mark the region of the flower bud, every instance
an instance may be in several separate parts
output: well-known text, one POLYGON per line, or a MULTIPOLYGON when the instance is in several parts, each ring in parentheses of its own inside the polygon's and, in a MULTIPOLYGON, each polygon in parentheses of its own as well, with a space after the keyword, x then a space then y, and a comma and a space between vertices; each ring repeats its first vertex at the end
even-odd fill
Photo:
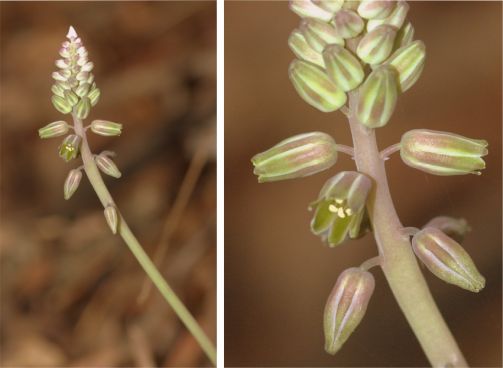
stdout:
POLYGON ((301 17, 304 18, 313 18, 321 20, 327 22, 331 19, 333 15, 332 12, 326 10, 318 6, 310 0, 290 0, 289 3, 290 10, 291 10, 301 17))
POLYGON ((344 0, 313 0, 313 3, 319 7, 329 12, 334 13, 341 9, 342 5, 343 7, 344 0))
POLYGON ((485 169, 485 162, 481 157, 485 156, 488 152, 487 148, 488 142, 484 140, 471 139, 452 133, 421 129, 417 129, 406 132, 402 137, 400 153, 401 157, 405 164, 412 167, 431 174, 444 176, 468 174, 468 173, 480 175, 480 170, 485 169))
POLYGON ((255 155, 251 160, 254 166, 254 174, 258 176, 259 183, 309 176, 324 170, 335 164, 337 157, 337 147, 335 142, 332 137, 327 134, 319 132, 312 132, 294 136, 280 142, 266 151, 255 155))
POLYGON ((71 90, 67 90, 64 92, 65 98, 65 99, 72 107, 76 105, 78 103, 79 99, 77 95, 72 91, 71 90))
POLYGON ((398 1, 394 9, 391 14, 387 17, 383 19, 372 19, 367 22, 367 31, 371 31, 378 26, 383 24, 387 24, 393 26, 397 29, 401 28, 404 22, 406 17, 409 10, 409 5, 404 1, 398 1))
POLYGON ((65 97, 64 93, 65 89, 62 87, 60 83, 55 83, 51 88, 51 92, 52 90, 53 94, 63 98, 65 97))
POLYGON ((122 126, 122 124, 103 120, 94 120, 91 124, 91 130, 95 133, 99 135, 106 136, 117 136, 121 134, 122 126))
POLYGON ((418 79, 423 69, 425 60, 425 46, 423 42, 418 40, 396 50, 386 62, 388 64, 392 66, 397 70, 398 74, 399 85, 401 92, 404 92, 414 85, 418 79))
POLYGON ((363 80, 364 76, 364 72, 361 64, 357 58, 349 51, 338 45, 329 45, 323 53, 323 56, 326 67, 326 73, 331 80, 335 83, 335 85, 345 92, 352 90, 359 86, 363 80))
POLYGON ((104 210, 104 214, 106 221, 110 228, 113 234, 116 234, 118 229, 118 224, 119 220, 118 216, 117 211, 114 205, 108 205, 104 210))
POLYGON ((293 53, 300 59, 317 65, 323 68, 325 67, 322 55, 314 50, 307 42, 304 36, 300 30, 295 29, 291 34, 288 40, 289 46, 293 53))
POLYGON ((310 18, 305 19, 301 22, 300 29, 305 38, 307 42, 316 52, 320 53, 324 50, 326 46, 331 44, 344 45, 344 40, 338 36, 336 31, 334 27, 327 23, 314 19, 310 18))
POLYGON ((85 119, 89 115, 91 106, 89 98, 83 96, 77 104, 76 109, 76 113, 77 117, 81 119, 85 119))
POLYGON ((415 234, 412 240, 413 249, 416 255, 434 275, 446 282, 455 285, 472 292, 478 292, 485 287, 485 279, 479 272, 467 252, 454 240, 450 238, 439 229, 431 227, 428 227, 415 234))
POLYGON ((357 48, 357 54, 360 59, 369 64, 379 64, 388 58, 391 53, 397 32, 394 27, 387 25, 381 25, 368 33, 362 38, 357 48))
POLYGON ((51 99, 53 105, 56 109, 57 110, 62 113, 65 114, 69 113, 72 109, 72 105, 71 105, 62 97, 57 95, 53 95, 51 99))
POLYGON ((423 229, 427 227, 432 227, 436 228, 440 230, 445 234, 459 243, 463 241, 465 236, 471 229, 466 220, 462 218, 458 219, 446 216, 438 216, 429 221, 426 225, 423 226, 423 229))
POLYGON ((63 135, 65 135, 69 130, 69 125, 64 121, 55 121, 39 129, 38 131, 40 138, 44 139, 49 138, 57 137, 63 135))
POLYGON ((299 94, 307 103, 323 112, 330 112, 335 111, 341 107, 346 103, 347 97, 345 93, 332 82, 321 68, 303 61, 295 60, 290 64, 289 75, 291 80, 295 88, 299 94))
POLYGON ((367 197, 372 185, 371 180, 364 174, 358 172, 346 171, 338 174, 327 181, 323 187, 317 200, 311 205, 311 209, 315 207, 315 213, 311 222, 311 230, 314 234, 319 235, 325 240, 327 240, 330 247, 334 247, 342 243, 346 239, 348 235, 352 238, 358 237, 360 232, 360 225, 364 214, 367 197))
POLYGON ((395 7, 397 1, 383 0, 385 1, 367 0, 362 0, 358 8, 358 12, 361 17, 367 19, 382 19, 387 17, 391 14, 395 7))
POLYGON ((79 97, 83 97, 87 95, 89 93, 90 85, 89 83, 81 83, 77 88, 75 92, 79 97))
POLYGON ((100 95, 100 91, 99 89, 94 87, 89 93, 87 97, 88 97, 90 102, 92 106, 94 106, 98 103, 100 95))
POLYGON ((333 355, 338 351, 360 323, 364 316, 369 302, 374 290, 375 282, 373 275, 369 272, 361 269, 353 267, 346 270, 338 277, 337 281, 328 298, 324 312, 324 323, 325 349, 328 353, 333 355))
POLYGON ((354 11, 357 11, 357 9, 360 3, 360 0, 345 0, 343 5, 342 8, 354 11))
POLYGON ((355 37, 363 31, 364 25, 363 21, 358 14, 353 11, 345 9, 342 9, 335 14, 332 21, 334 25, 338 35, 343 38, 351 38, 355 37))
POLYGON ((369 75, 364 83, 360 88, 360 93, 356 113, 358 118, 361 123, 370 128, 377 128, 386 125, 393 113, 396 103, 398 94, 397 75, 396 71, 391 67, 384 65, 378 67, 369 75))
POLYGON ((67 162, 72 159, 76 158, 79 152, 81 141, 81 137, 75 134, 71 134, 66 137, 63 141, 59 148, 59 156, 67 162))
POLYGON ((407 24, 402 27, 399 31, 396 38, 395 43, 395 47, 396 49, 409 45, 413 40, 414 33, 414 29, 411 23, 412 22, 407 22, 407 24))
POLYGON ((119 178, 121 177, 121 173, 115 163, 108 156, 104 154, 100 154, 100 155, 95 156, 95 160, 96 164, 101 171, 106 174, 115 178, 119 178))
POLYGON ((75 169, 70 171, 65 181, 64 186, 64 199, 67 200, 73 195, 78 188, 79 185, 82 177, 82 173, 80 169, 75 169))

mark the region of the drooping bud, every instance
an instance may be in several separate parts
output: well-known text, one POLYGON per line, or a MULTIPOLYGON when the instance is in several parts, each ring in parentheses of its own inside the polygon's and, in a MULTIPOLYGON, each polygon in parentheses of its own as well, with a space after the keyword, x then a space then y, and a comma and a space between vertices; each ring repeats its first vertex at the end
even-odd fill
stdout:
POLYGON ((258 176, 259 183, 304 177, 315 174, 328 168, 335 164, 337 157, 337 147, 335 142, 332 137, 327 134, 319 132, 312 132, 294 136, 280 142, 266 151, 255 155, 251 160, 254 166, 254 174, 258 176))
POLYGON ((395 7, 397 1, 387 0, 382 1, 372 0, 362 0, 358 8, 358 12, 360 16, 366 19, 382 19, 387 17, 391 14, 395 7))
POLYGON ((65 121, 55 121, 43 127, 38 130, 39 136, 39 137, 43 139, 57 137, 63 135, 64 135, 68 132, 70 127, 69 126, 65 121))
POLYGON ((69 173, 65 181, 64 186, 64 199, 67 200, 75 193, 79 186, 82 176, 82 172, 78 169, 74 169, 69 172, 69 173))
POLYGON ((119 219, 118 214, 116 209, 114 205, 108 205, 104 210, 104 214, 106 221, 110 228, 113 234, 117 234, 119 219))
POLYGON ((324 318, 325 349, 328 353, 333 355, 338 351, 360 323, 364 316, 369 302, 374 290, 375 282, 373 275, 369 272, 355 267, 346 270, 339 276, 336 283, 329 296, 325 307, 324 318))
POLYGON ((361 33, 364 27, 364 22, 358 14, 353 11, 345 9, 342 9, 335 14, 332 21, 338 35, 343 38, 351 38, 355 37, 361 33))
POLYGON ((396 35, 396 28, 388 25, 381 25, 365 35, 361 40, 357 48, 357 54, 360 59, 369 64, 379 64, 388 58, 392 51, 396 35))
POLYGON ((91 106, 89 98, 83 96, 77 104, 76 109, 76 114, 78 118, 83 119, 87 118, 89 114, 91 106))
POLYGON ((400 154, 404 163, 409 166, 434 175, 448 176, 452 175, 475 174, 480 175, 480 170, 485 169, 485 162, 481 157, 485 156, 488 152, 487 148, 488 142, 484 140, 471 139, 452 133, 422 129, 408 131, 402 136, 400 154))
POLYGON ((423 69, 426 55, 424 42, 417 40, 395 51, 392 55, 385 63, 391 65, 397 70, 399 83, 400 91, 404 92, 413 86, 420 76, 423 69))
POLYGON ((446 216, 438 216, 429 221, 426 225, 423 226, 423 229, 427 227, 432 227, 436 228, 440 230, 448 236, 453 239, 459 243, 463 241, 465 236, 471 229, 466 220, 462 218, 458 219, 446 216))
POLYGON ((327 45, 335 44, 343 46, 344 44, 344 40, 338 36, 336 31, 334 27, 329 24, 319 20, 313 19, 305 19, 301 22, 300 29, 305 38, 307 42, 316 52, 320 53, 324 50, 327 45))
POLYGON ((328 76, 336 85, 338 87, 345 92, 352 90, 359 86, 363 80, 364 76, 364 72, 361 64, 357 58, 349 51, 338 45, 329 45, 323 53, 323 56, 326 67, 326 73, 328 76))
POLYGON ((408 45, 413 41, 414 33, 414 29, 411 23, 412 22, 407 22, 399 31, 396 38, 395 43, 395 49, 397 49, 408 45))
POLYGON ((117 136, 121 134, 122 128, 122 124, 103 120, 94 120, 91 124, 91 130, 95 133, 99 135, 106 136, 117 136))
POLYGON ((300 30, 296 29, 291 34, 288 40, 289 47, 296 56, 300 59, 317 65, 323 68, 325 67, 322 55, 314 50, 307 42, 304 36, 300 30))
POLYGON ((334 13, 341 9, 342 5, 343 7, 344 0, 313 0, 313 3, 323 9, 329 12, 334 13))
POLYGON ((81 137, 74 134, 66 136, 59 148, 59 156, 67 162, 72 159, 76 158, 79 152, 81 141, 81 137))
POLYGON ((412 240, 413 249, 416 255, 434 275, 448 283, 456 285, 468 291, 478 292, 485 287, 485 278, 480 274, 468 253, 454 240, 450 238, 439 229, 432 227, 428 227, 415 234, 412 240))
POLYGON ((395 108, 398 94, 397 75, 396 70, 390 66, 382 65, 377 68, 369 75, 364 83, 360 88, 360 93, 356 113, 358 118, 361 123, 370 128, 377 128, 386 125, 392 115, 395 108))
POLYGON ((346 103, 347 97, 345 93, 332 82, 323 70, 316 66, 303 61, 295 60, 290 64, 289 75, 291 80, 295 88, 299 94, 307 103, 323 112, 330 112, 335 111, 341 107, 346 103))
POLYGON ((330 247, 334 247, 340 244, 346 239, 348 235, 353 239, 358 236, 368 194, 372 185, 371 180, 364 174, 358 172, 346 171, 338 174, 327 181, 323 187, 317 200, 311 205, 311 209, 315 208, 315 212, 311 224, 311 230, 314 234, 319 235, 325 240, 327 240, 330 247))
POLYGON ((289 5, 290 9, 298 15, 303 18, 313 18, 321 20, 327 22, 331 19, 333 15, 331 11, 328 11, 318 6, 310 0, 290 0, 289 5))
POLYGON ((112 159, 105 154, 104 155, 103 153, 96 156, 95 155, 95 160, 96 164, 101 171, 106 174, 115 178, 119 178, 121 177, 121 173, 116 165, 112 160, 112 159))
POLYGON ((64 114, 71 112, 72 108, 72 106, 66 99, 62 97, 57 95, 53 95, 51 99, 53 106, 60 112, 64 114))
POLYGON ((367 22, 367 31, 371 31, 378 26, 383 24, 387 24, 396 27, 396 29, 400 29, 405 21, 407 14, 409 10, 409 5, 404 1, 398 1, 394 9, 389 16, 383 19, 372 19, 367 22))

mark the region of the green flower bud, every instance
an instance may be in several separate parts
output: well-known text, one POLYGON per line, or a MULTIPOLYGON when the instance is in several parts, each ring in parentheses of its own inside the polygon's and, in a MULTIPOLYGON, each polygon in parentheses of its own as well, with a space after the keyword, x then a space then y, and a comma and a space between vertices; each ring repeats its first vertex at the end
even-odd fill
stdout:
POLYGON ((62 87, 60 83, 56 83, 51 87, 51 91, 52 91, 54 95, 56 95, 60 97, 65 97, 64 93, 65 89, 62 87))
POLYGON ((81 141, 81 137, 75 134, 71 134, 66 137, 63 141, 59 148, 59 156, 67 162, 72 159, 76 158, 79 152, 81 141))
POLYGON ((100 91, 99 89, 94 87, 89 93, 87 97, 88 97, 90 102, 92 106, 94 106, 98 103, 100 95, 100 91))
POLYGON ((325 350, 330 354, 334 355, 342 346, 360 323, 364 316, 369 302, 374 290, 375 282, 373 275, 369 272, 355 267, 345 270, 339 277, 327 300, 324 312, 324 322, 325 350))
POLYGON ((75 169, 70 171, 65 181, 64 186, 64 196, 65 200, 68 200, 76 191, 77 190, 80 183, 82 177, 82 173, 81 170, 75 169))
POLYGON ((397 75, 396 70, 390 66, 383 65, 375 69, 368 77, 364 83, 360 88, 360 93, 356 113, 357 117, 361 123, 370 128, 377 128, 386 125, 392 115, 395 108, 398 94, 397 75))
POLYGON ((327 134, 319 132, 312 132, 294 136, 280 142, 266 151, 255 155, 251 160, 254 166, 254 174, 258 176, 259 183, 304 177, 318 173, 334 165, 337 159, 337 147, 335 142, 332 137, 327 134))
POLYGON ((330 112, 335 111, 341 107, 346 103, 347 97, 345 93, 332 82, 321 68, 303 61, 295 60, 290 64, 289 75, 291 80, 295 88, 299 94, 307 103, 323 112, 330 112))
POLYGON ((424 66, 425 58, 425 46, 423 42, 418 40, 396 50, 386 62, 388 64, 392 66, 397 70, 398 74, 399 85, 401 92, 404 92, 413 86, 420 76, 424 66))
POLYGON ((341 9, 342 5, 343 7, 344 0, 313 0, 313 3, 323 9, 329 12, 334 13, 341 9))
POLYGON ((122 126, 122 124, 103 120, 94 120, 91 124, 91 130, 95 133, 99 135, 106 136, 117 136, 121 134, 122 126))
POLYGON ((361 17, 367 19, 382 19, 387 17, 391 14, 395 7, 396 3, 395 1, 390 1, 362 0, 358 8, 358 12, 361 17))
POLYGON ((317 52, 320 53, 324 50, 326 46, 331 44, 344 45, 344 40, 338 36, 336 31, 334 27, 327 23, 314 19, 305 19, 301 22, 300 29, 308 44, 317 52))
POLYGON ((396 49, 409 45, 413 40, 414 33, 414 29, 411 23, 412 22, 407 22, 399 31, 396 38, 394 48, 396 49))
POLYGON ((360 59, 369 64, 379 64, 388 58, 392 51, 395 39, 397 33, 394 27, 387 25, 381 25, 365 35, 361 40, 357 48, 357 54, 360 59))
POLYGON ((356 12, 346 9, 342 9, 335 14, 332 21, 338 35, 343 38, 351 38, 355 37, 361 33, 364 27, 364 22, 356 12))
POLYGON ((70 113, 72 109, 72 105, 66 100, 64 98, 57 95, 53 95, 51 99, 53 106, 60 112, 64 114, 70 113))
POLYGON ((118 214, 116 209, 114 205, 108 205, 104 210, 104 214, 106 221, 110 228, 113 234, 117 234, 119 219, 118 214))
POLYGON ((436 228, 440 230, 445 234, 459 243, 463 241, 465 236, 471 229, 466 220, 462 218, 458 219, 446 216, 438 216, 429 221, 426 225, 423 226, 423 229, 427 227, 432 227, 436 228))
POLYGON ((77 104, 76 109, 76 114, 78 118, 83 119, 87 118, 90 112, 91 106, 89 98, 83 96, 77 104))
POLYGON ((69 126, 65 121, 55 121, 43 127, 38 130, 39 136, 39 137, 43 139, 57 137, 63 135, 64 135, 68 132, 70 127, 69 126))
POLYGON ((367 22, 367 31, 371 31, 378 26, 383 24, 387 24, 396 27, 396 29, 400 29, 405 21, 407 14, 409 10, 409 5, 404 1, 398 1, 394 9, 391 14, 387 17, 383 19, 372 19, 367 22))
POLYGON ((413 249, 416 255, 434 275, 448 283, 456 285, 466 290, 474 292, 478 292, 484 288, 485 284, 485 278, 480 274, 471 258, 465 250, 454 240, 450 238, 439 229, 431 227, 428 227, 415 234, 412 240, 413 249))
POLYGON ((72 107, 76 105, 78 103, 79 99, 77 95, 72 91, 71 90, 67 90, 63 93, 65 94, 65 99, 72 107))
POLYGON ((106 174, 115 178, 119 178, 121 177, 121 173, 115 163, 113 162, 111 158, 104 154, 100 154, 100 155, 95 156, 95 160, 96 164, 101 171, 106 174))
POLYGON ((364 215, 367 197, 372 185, 370 179, 364 174, 357 172, 346 171, 338 174, 326 182, 321 191, 318 198, 310 207, 310 209, 316 208, 311 224, 311 231, 315 234, 321 236, 323 240, 327 240, 330 247, 334 247, 345 241, 348 235, 352 238, 358 237, 360 233, 360 225, 364 215))
POLYGON ((347 92, 354 89, 360 85, 364 77, 364 72, 361 64, 357 58, 349 51, 338 45, 329 45, 323 53, 323 56, 326 67, 326 73, 328 76, 342 91, 347 92))
POLYGON ((354 11, 357 11, 358 7, 360 3, 360 0, 345 0, 343 5, 342 8, 354 11))
POLYGON ((90 89, 90 84, 88 83, 81 83, 77 88, 75 92, 79 97, 83 97, 87 95, 90 89))
POLYGON ((318 6, 310 0, 290 0, 289 3, 290 10, 291 10, 301 17, 304 18, 313 18, 321 20, 327 22, 331 20, 333 15, 332 12, 326 10, 318 6))
POLYGON ((322 55, 314 50, 307 42, 303 35, 301 31, 296 29, 291 34, 288 41, 289 46, 293 53, 300 59, 317 65, 323 68, 325 67, 322 55))
POLYGON ((485 156, 488 152, 487 148, 488 142, 484 140, 471 139, 452 133, 421 129, 408 131, 402 136, 400 153, 401 157, 405 164, 412 167, 431 174, 444 176, 468 174, 468 173, 480 175, 480 170, 485 169, 485 162, 481 157, 485 156))

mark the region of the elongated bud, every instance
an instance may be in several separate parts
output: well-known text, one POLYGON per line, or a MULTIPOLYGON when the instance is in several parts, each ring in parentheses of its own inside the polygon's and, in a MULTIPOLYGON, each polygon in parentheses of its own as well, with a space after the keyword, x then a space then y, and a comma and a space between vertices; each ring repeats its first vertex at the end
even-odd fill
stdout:
POLYGON ((83 96, 77 104, 76 109, 76 115, 81 119, 86 119, 89 114, 91 106, 89 98, 83 96))
POLYGON ((301 22, 300 29, 305 38, 307 42, 316 52, 320 53, 324 50, 326 46, 331 44, 344 45, 344 40, 338 36, 336 31, 334 27, 329 24, 319 20, 313 19, 305 19, 301 22))
POLYGON ((116 234, 118 229, 118 224, 119 220, 117 211, 115 207, 116 206, 110 205, 104 209, 104 214, 106 221, 110 228, 113 234, 116 234))
POLYGON ((121 173, 115 163, 113 162, 111 158, 104 154, 100 154, 100 155, 95 156, 95 160, 96 164, 101 171, 106 174, 115 178, 119 178, 121 177, 121 173))
POLYGON ((87 96, 92 106, 94 106, 98 103, 100 95, 100 89, 96 88, 93 88, 89 93, 87 96))
POLYGON ((122 124, 103 120, 94 120, 91 124, 91 130, 95 133, 99 135, 106 136, 117 136, 121 134, 122 128, 122 124))
POLYGON ((394 27, 387 25, 381 25, 365 35, 361 40, 357 48, 357 54, 361 60, 369 64, 379 64, 388 58, 391 53, 397 32, 394 27))
POLYGON ((343 0, 313 0, 313 3, 323 9, 329 12, 334 13, 341 9, 345 1, 343 0))
POLYGON ((426 225, 423 226, 423 229, 427 227, 432 227, 436 228, 440 230, 448 236, 453 239, 459 243, 463 241, 465 236, 471 229, 466 220, 462 218, 458 219, 446 216, 438 216, 429 221, 426 225))
POLYGON ((389 16, 383 19, 372 19, 367 22, 367 31, 371 31, 378 26, 383 24, 387 24, 396 27, 396 29, 400 29, 403 25, 409 10, 409 5, 404 1, 398 1, 394 9, 389 16))
POLYGON ((67 162, 72 159, 76 158, 79 152, 81 141, 81 137, 75 134, 71 134, 66 137, 63 141, 59 148, 59 156, 67 162))
POLYGON ((468 291, 478 292, 485 287, 485 279, 479 272, 467 252, 454 240, 450 238, 439 229, 431 227, 428 227, 415 234, 412 240, 413 249, 416 255, 434 275, 448 283, 456 285, 468 291))
POLYGON ((346 94, 331 81, 323 70, 316 66, 303 61, 295 60, 290 64, 289 75, 292 82, 299 95, 309 104, 314 107, 323 112, 330 112, 335 111, 341 107, 346 103, 347 98, 346 94))
POLYGON ((67 200, 75 193, 79 186, 82 177, 82 173, 80 169, 75 169, 70 171, 65 181, 64 186, 64 199, 67 200))
POLYGON ((391 14, 394 9, 396 5, 396 1, 389 0, 387 1, 366 0, 362 0, 358 8, 358 12, 361 17, 367 19, 383 19, 387 17, 391 14))
POLYGON ((359 86, 363 80, 364 76, 364 72, 361 64, 357 58, 349 51, 338 45, 329 45, 322 54, 326 65, 326 73, 331 80, 335 83, 335 85, 345 92, 352 90, 359 86))
POLYGON ((71 112, 72 108, 72 106, 66 99, 62 97, 57 95, 53 95, 51 99, 51 101, 54 107, 60 112, 64 114, 71 112))
POLYGON ((395 108, 398 95, 397 74, 394 68, 384 65, 375 69, 368 77, 364 83, 360 88, 360 93, 356 113, 358 118, 361 123, 370 128, 377 128, 386 125, 392 115, 395 108))
POLYGON ((39 137, 43 139, 56 137, 67 134, 68 132, 70 127, 69 126, 65 121, 55 121, 43 127, 43 128, 38 129, 39 137))
POLYGON ((397 49, 408 45, 413 41, 414 33, 414 29, 411 23, 412 22, 407 22, 407 24, 402 27, 399 31, 396 38, 395 43, 395 48, 397 49))
POLYGON ((332 137, 327 134, 319 132, 314 132, 297 135, 282 141, 266 151, 255 155, 251 160, 254 166, 254 174, 258 175, 258 182, 266 182, 303 177, 315 174, 328 168, 335 164, 337 157, 337 147, 335 142, 332 137))
POLYGON ((364 22, 358 14, 353 11, 345 9, 342 9, 335 14, 332 21, 338 35, 343 38, 351 38, 355 37, 361 33, 364 27, 364 22))
POLYGON ((318 6, 310 0, 290 0, 289 5, 290 9, 298 15, 303 18, 313 18, 321 20, 327 22, 331 19, 333 15, 331 11, 328 11, 318 6))
POLYGON ((409 166, 434 175, 448 176, 452 175, 475 174, 480 175, 480 170, 485 169, 485 162, 481 157, 485 156, 488 152, 487 148, 488 142, 484 140, 471 139, 452 133, 422 129, 408 131, 402 136, 400 154, 403 162, 409 166))
POLYGON ((288 40, 289 47, 296 56, 300 59, 317 65, 324 69, 325 66, 322 55, 314 50, 307 42, 304 36, 300 30, 296 29, 291 34, 288 40))
POLYGON ((359 268, 349 268, 342 273, 338 278, 336 283, 329 296, 325 307, 324 318, 325 351, 332 355, 339 351, 342 346, 360 323, 364 316, 369 302, 374 290, 375 284, 374 278, 372 274, 359 268))
POLYGON ((366 175, 358 172, 346 171, 338 174, 327 181, 323 187, 317 200, 311 205, 311 209, 315 208, 315 212, 311 224, 311 231, 315 234, 321 236, 323 240, 327 240, 330 247, 334 247, 344 242, 348 235, 353 238, 358 236, 368 194, 372 186, 371 181, 366 175))
POLYGON ((397 70, 399 83, 400 91, 404 92, 413 86, 418 79, 422 72, 424 65, 426 53, 425 50, 425 46, 423 42, 419 40, 417 40, 395 51, 392 55, 385 63, 392 66, 397 70))

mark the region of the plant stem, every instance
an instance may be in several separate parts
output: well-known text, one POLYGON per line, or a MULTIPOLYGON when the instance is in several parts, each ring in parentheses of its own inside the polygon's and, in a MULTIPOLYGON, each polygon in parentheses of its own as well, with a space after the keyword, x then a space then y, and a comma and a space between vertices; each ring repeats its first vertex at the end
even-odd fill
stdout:
POLYGON ((367 128, 359 122, 355 114, 358 98, 356 92, 350 94, 350 110, 349 119, 355 153, 355 160, 359 171, 364 173, 373 179, 374 184, 367 203, 368 212, 373 226, 375 238, 381 258, 381 267, 392 291, 399 305, 416 336, 431 365, 435 367, 460 366, 468 366, 441 314, 438 309, 422 274, 410 245, 409 236, 403 234, 401 224, 393 204, 388 185, 385 168, 384 161, 380 156, 375 137, 375 130, 367 128))
POLYGON ((86 133, 83 127, 82 121, 72 112, 75 131, 82 139, 80 151, 84 166, 84 169, 91 184, 104 207, 111 205, 115 206, 117 210, 119 219, 118 226, 118 232, 122 237, 137 260, 164 298, 173 309, 183 323, 199 344, 213 365, 216 365, 216 353, 214 345, 182 302, 168 284, 144 250, 130 229, 125 220, 118 210, 109 191, 106 186, 96 165, 86 137, 86 133))

